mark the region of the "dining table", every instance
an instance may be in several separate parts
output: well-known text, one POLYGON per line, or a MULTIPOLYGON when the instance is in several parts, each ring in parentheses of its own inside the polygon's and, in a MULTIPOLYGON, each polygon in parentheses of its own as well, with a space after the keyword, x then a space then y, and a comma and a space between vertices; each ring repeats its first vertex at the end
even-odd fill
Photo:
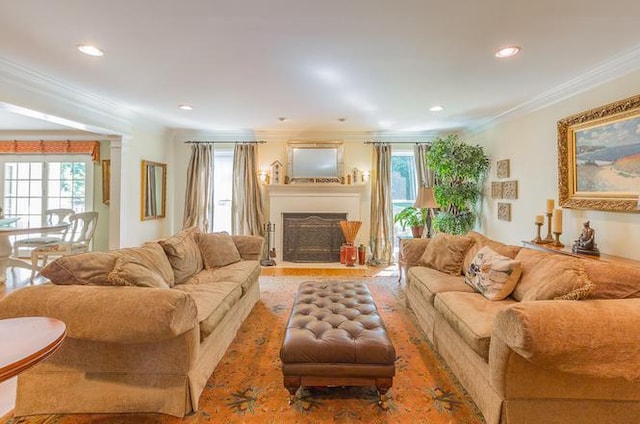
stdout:
POLYGON ((13 257, 13 248, 11 238, 13 236, 27 234, 40 234, 61 232, 69 227, 70 223, 50 224, 31 226, 21 225, 20 221, 14 218, 8 225, 0 225, 0 285, 6 281, 6 269, 10 267, 17 267, 32 270, 32 263, 13 257))

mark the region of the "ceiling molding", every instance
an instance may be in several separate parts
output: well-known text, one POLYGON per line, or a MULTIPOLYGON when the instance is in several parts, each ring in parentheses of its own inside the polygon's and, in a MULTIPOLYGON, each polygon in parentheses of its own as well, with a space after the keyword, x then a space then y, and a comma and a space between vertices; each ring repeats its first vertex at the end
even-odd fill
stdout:
POLYGON ((131 132, 134 119, 137 125, 150 128, 156 128, 161 127, 158 123, 136 114, 131 110, 97 95, 62 82, 45 74, 33 70, 0 57, 0 81, 29 92, 44 97, 56 105, 55 110, 46 112, 55 115, 60 115, 59 106, 67 106, 70 110, 81 111, 83 116, 70 118, 66 116, 62 118, 85 123, 83 118, 90 119, 92 123, 86 122, 87 126, 92 127, 103 133, 119 133, 126 134, 131 132))
POLYGON ((616 56, 584 73, 576 77, 510 109, 504 111, 484 120, 468 129, 468 134, 476 134, 500 123, 508 121, 547 107, 566 99, 574 96, 621 77, 635 70, 640 69, 640 45, 624 53, 616 56))
POLYGON ((346 142, 383 141, 411 143, 429 141, 441 134, 432 131, 424 132, 356 131, 310 131, 288 130, 266 131, 240 131, 236 132, 214 131, 204 131, 185 129, 173 129, 171 137, 174 142, 195 141, 213 141, 217 142, 230 141, 252 141, 261 140, 279 142, 295 140, 296 141, 331 141, 340 140, 346 142))

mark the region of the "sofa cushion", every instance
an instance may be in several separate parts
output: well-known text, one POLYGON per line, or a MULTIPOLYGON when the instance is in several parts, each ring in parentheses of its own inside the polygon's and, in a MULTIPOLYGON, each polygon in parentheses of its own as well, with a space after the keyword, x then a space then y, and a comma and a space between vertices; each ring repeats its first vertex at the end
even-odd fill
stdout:
POLYGON ((85 285, 108 286, 113 285, 107 278, 114 266, 119 255, 116 250, 107 252, 91 252, 61 257, 50 263, 41 270, 41 275, 47 278, 56 285, 85 285))
POLYGON ((640 267, 636 267, 616 264, 616 265, 599 260, 585 260, 583 264, 590 279, 595 285, 594 291, 589 295, 588 299, 613 299, 636 298, 640 298, 640 267))
POLYGON ((407 284, 413 286, 418 292, 422 294, 425 299, 429 304, 433 305, 434 301, 435 295, 439 293, 451 291, 457 291, 473 293, 474 289, 466 284, 461 276, 454 276, 426 267, 410 267, 408 274, 407 284))
POLYGON ((211 333, 226 314, 239 300, 242 294, 241 286, 236 282, 221 282, 197 284, 181 284, 174 287, 174 289, 182 291, 190 295, 195 302, 197 311, 197 316, 200 328, 200 337, 202 341, 211 333))
POLYGON ((241 260, 240 254, 232 237, 227 232, 219 232, 215 233, 201 233, 197 234, 197 239, 204 264, 205 269, 213 269, 235 263, 241 260))
POLYGON ((162 248, 159 244, 155 243, 147 243, 140 248, 123 250, 116 261, 114 266, 107 278, 111 285, 168 288, 173 285, 174 277, 171 266, 162 248))
POLYGON ((496 252, 488 246, 483 246, 477 253, 466 272, 464 281, 489 300, 501 300, 509 296, 515 287, 521 275, 522 270, 521 263, 518 261, 502 255, 496 252))
POLYGON ((488 362, 490 341, 494 320, 498 312, 518 303, 512 299, 507 299, 500 301, 490 301, 478 293, 446 292, 437 294, 434 304, 435 308, 471 349, 488 362))
POLYGON ((522 277, 511 295, 518 301, 541 300, 578 300, 586 298, 595 287, 584 270, 582 260, 569 256, 536 251, 532 249, 522 248, 515 259, 522 263, 522 277))
POLYGON ((461 275, 463 261, 466 253, 473 241, 470 237, 453 235, 444 233, 437 233, 428 244, 421 258, 422 264, 433 269, 453 275, 461 275))
POLYGON ((199 231, 198 227, 190 227, 179 232, 169 238, 159 241, 160 245, 162 246, 173 269, 174 274, 175 284, 180 284, 185 282, 192 276, 204 268, 202 257, 196 239, 196 235, 199 231))
POLYGON ((463 270, 467 270, 479 250, 483 247, 487 246, 498 253, 509 258, 515 258, 521 247, 519 246, 508 245, 491 239, 475 231, 471 231, 466 235, 472 238, 474 242, 467 252, 463 264, 463 270))
POLYGON ((195 275, 189 280, 187 284, 201 284, 212 283, 222 281, 227 281, 240 284, 242 288, 242 294, 246 293, 249 287, 253 281, 257 280, 261 272, 261 268, 257 260, 244 260, 227 266, 215 269, 208 270, 204 270, 195 275))

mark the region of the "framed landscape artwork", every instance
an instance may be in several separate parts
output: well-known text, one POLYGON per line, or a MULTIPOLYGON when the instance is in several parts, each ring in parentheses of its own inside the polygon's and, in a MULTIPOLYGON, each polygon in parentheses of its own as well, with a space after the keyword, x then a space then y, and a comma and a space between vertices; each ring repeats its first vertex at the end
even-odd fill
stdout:
POLYGON ((558 153, 559 199, 561 207, 626 212, 637 212, 637 201, 640 190, 640 95, 568 117, 558 122, 558 153))

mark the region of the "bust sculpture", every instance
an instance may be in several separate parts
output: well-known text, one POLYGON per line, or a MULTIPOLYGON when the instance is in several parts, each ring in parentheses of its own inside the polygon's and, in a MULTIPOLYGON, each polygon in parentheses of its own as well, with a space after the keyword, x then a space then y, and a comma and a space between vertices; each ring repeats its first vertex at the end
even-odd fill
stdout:
POLYGON ((583 225, 583 229, 579 237, 573 245, 572 250, 573 252, 594 255, 599 255, 599 251, 596 245, 595 240, 595 230, 590 226, 590 222, 586 221, 583 225))

